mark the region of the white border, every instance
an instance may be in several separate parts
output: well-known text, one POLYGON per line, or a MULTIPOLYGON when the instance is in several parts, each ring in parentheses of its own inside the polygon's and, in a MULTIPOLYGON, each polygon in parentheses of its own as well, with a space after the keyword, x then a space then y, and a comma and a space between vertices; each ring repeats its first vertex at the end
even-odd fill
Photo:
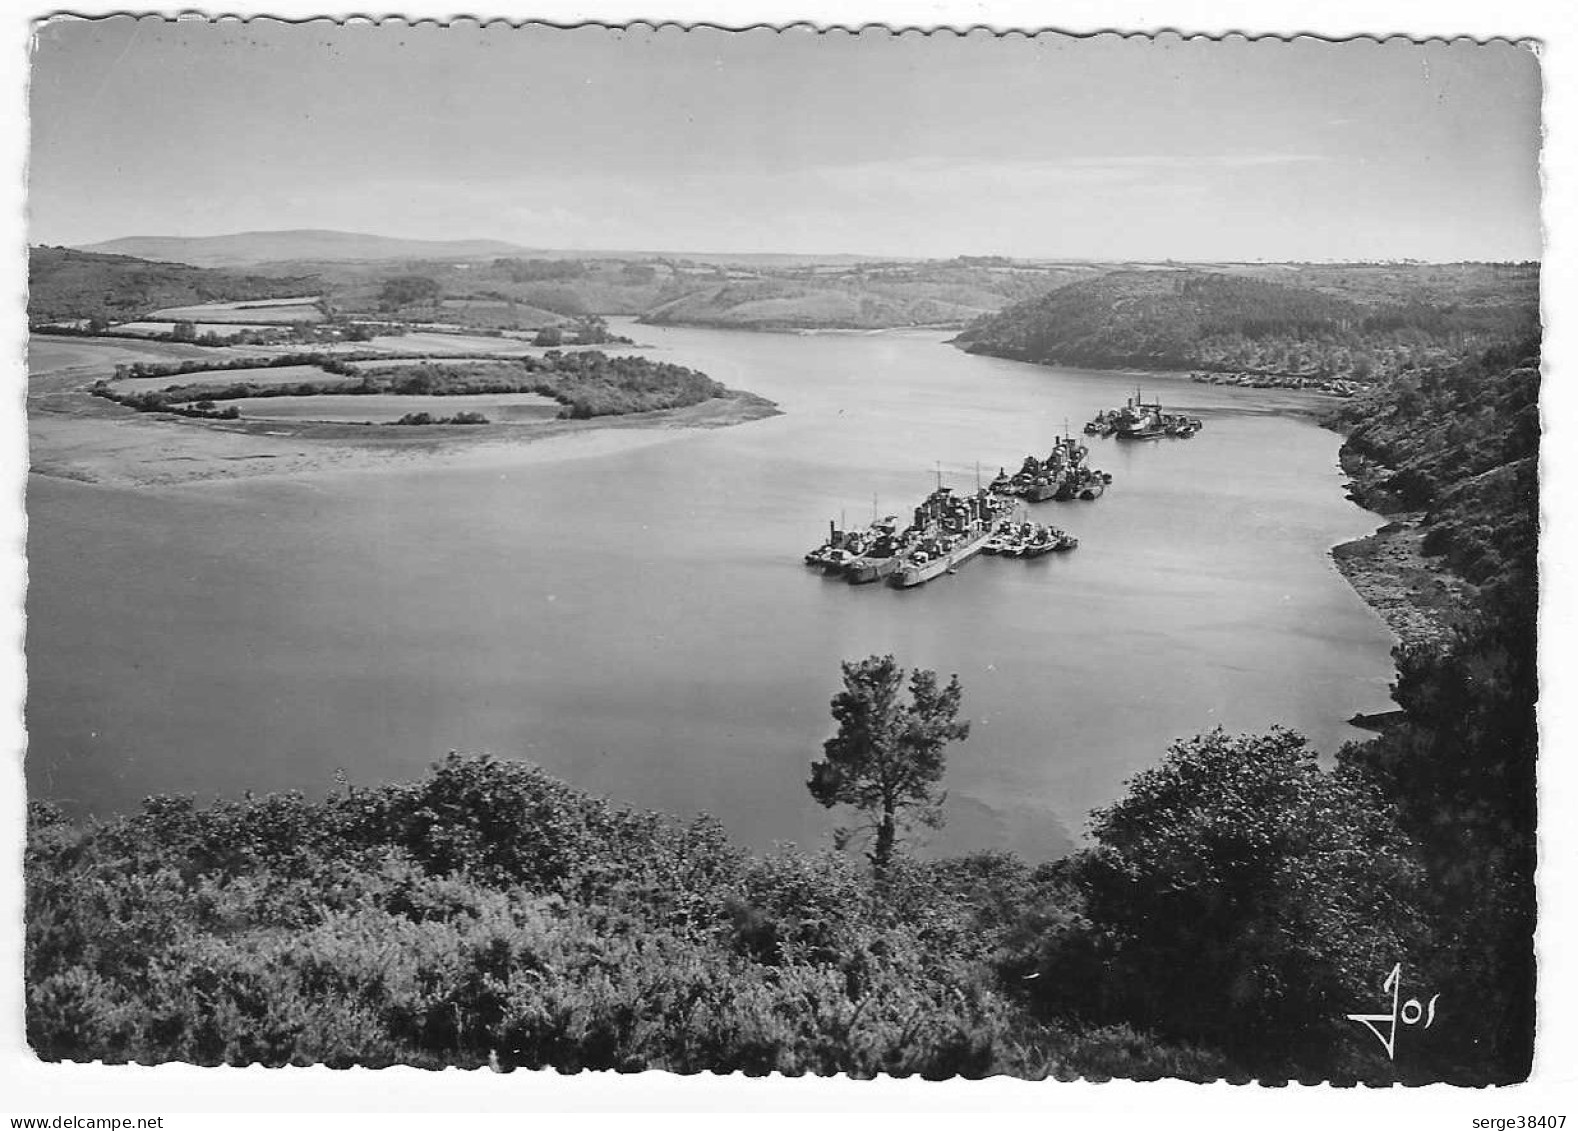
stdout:
MULTIPOLYGON (((474 16, 572 23, 582 20, 708 22, 727 26, 808 21, 820 24, 1030 28, 1050 26, 1079 34, 1103 30, 1315 34, 1336 39, 1354 34, 1539 38, 1547 83, 1546 122, 1546 394, 1543 698, 1540 1044, 1532 1083, 1498 1092, 1433 1088, 1394 1091, 1204 1087, 1182 1083, 1070 1085, 1003 1080, 955 1082, 751 1079, 710 1077, 428 1073, 404 1069, 370 1071, 97 1068, 37 1063, 21 1041, 20 889, 16 871, 21 841, 21 610, 25 422, 22 412, 25 289, 22 172, 26 156, 25 81, 29 21, 50 11, 25 0, 0 15, 0 160, 14 175, 0 180, 0 216, 7 216, 8 292, 0 327, 7 391, 0 403, 0 685, 6 759, 0 766, 0 977, 0 1117, 36 1114, 166 1114, 166 1128, 277 1126, 281 1114, 314 1127, 332 1125, 323 1113, 414 1112, 376 1117, 377 1127, 428 1125, 432 1113, 756 1111, 949 1113, 972 1110, 1073 1117, 1090 1126, 1361 1126, 1469 1128, 1474 1118, 1566 1113, 1578 1131, 1578 1052, 1572 1012, 1577 1006, 1569 937, 1574 869, 1571 773, 1564 764, 1572 735, 1566 644, 1574 621, 1573 600, 1561 587, 1573 547, 1564 522, 1572 461, 1560 451, 1576 399, 1564 361, 1575 354, 1559 313, 1572 295, 1573 114, 1578 25, 1567 4, 1532 0, 1474 3, 1460 0, 1336 0, 1305 4, 1274 0, 1064 0, 1054 5, 1016 0, 735 0, 698 0, 501 3, 470 9, 474 16)), ((327 8, 298 0, 276 0, 260 10, 281 18, 384 16, 384 11, 327 8)), ((406 0, 398 14, 415 19, 452 19, 456 9, 426 0, 406 0)), ((91 2, 67 9, 87 16, 125 10, 91 2)), ((332 1126, 374 1126, 374 1119, 339 1114, 332 1126)))

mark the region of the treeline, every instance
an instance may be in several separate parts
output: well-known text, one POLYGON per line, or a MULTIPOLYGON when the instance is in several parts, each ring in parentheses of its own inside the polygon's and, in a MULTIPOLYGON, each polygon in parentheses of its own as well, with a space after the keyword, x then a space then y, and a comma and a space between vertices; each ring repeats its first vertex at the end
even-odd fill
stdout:
POLYGON ((381 355, 292 354, 266 360, 239 359, 219 366, 197 361, 177 363, 139 363, 116 367, 115 381, 98 381, 91 394, 143 412, 168 412, 193 402, 326 395, 394 395, 459 396, 529 392, 559 401, 563 418, 580 419, 686 407, 728 394, 727 388, 692 369, 639 357, 613 357, 591 350, 514 359, 508 364, 425 363, 376 371, 357 369, 354 362, 381 355), (124 379, 292 366, 315 365, 339 380, 270 383, 239 381, 226 384, 210 381, 135 391, 115 386, 124 379))
POLYGON ((102 318, 91 318, 85 326, 41 325, 30 328, 32 333, 56 336, 91 338, 107 337, 144 342, 161 342, 210 347, 269 344, 296 336, 292 325, 283 325, 279 328, 259 331, 246 329, 223 335, 211 331, 197 332, 194 324, 177 322, 171 331, 151 333, 115 333, 110 322, 102 318))
POLYGON ((213 302, 285 298, 315 292, 316 279, 272 277, 74 250, 62 247, 38 246, 29 248, 28 316, 30 324, 75 319, 97 319, 107 324, 135 320, 154 310, 213 302))
POLYGON ((957 339, 967 351, 1042 363, 1156 369, 1194 369, 1368 381, 1426 363, 1452 360, 1476 348, 1517 339, 1537 329, 1537 301, 1509 282, 1502 301, 1449 302, 1423 301, 1399 282, 1389 298, 1363 303, 1310 287, 1282 285, 1253 277, 1196 271, 1126 271, 1064 286, 975 321, 957 339))
POLYGON ((115 365, 113 373, 113 381, 142 378, 154 378, 196 373, 304 366, 314 366, 330 373, 348 377, 357 375, 354 362, 389 357, 382 353, 328 353, 315 351, 262 357, 212 361, 204 359, 175 362, 142 362, 115 365))
POLYGON ((551 398, 564 406, 559 415, 570 420, 686 407, 727 395, 728 389, 696 370, 640 357, 611 357, 597 350, 563 353, 552 349, 540 358, 515 359, 511 364, 469 365, 465 363, 423 364, 362 375, 362 387, 350 390, 399 394, 450 396, 528 392, 551 398))
MULTIPOLYGON (((491 265, 494 270, 515 283, 528 283, 579 279, 588 275, 588 266, 580 260, 563 260, 500 258, 493 261, 491 265)), ((653 276, 649 267, 647 272, 638 274, 635 281, 642 282, 649 281, 653 276)))
POLYGON ((392 423, 398 426, 452 425, 482 425, 490 423, 484 414, 472 412, 463 412, 448 416, 435 417, 428 412, 407 413, 392 423))

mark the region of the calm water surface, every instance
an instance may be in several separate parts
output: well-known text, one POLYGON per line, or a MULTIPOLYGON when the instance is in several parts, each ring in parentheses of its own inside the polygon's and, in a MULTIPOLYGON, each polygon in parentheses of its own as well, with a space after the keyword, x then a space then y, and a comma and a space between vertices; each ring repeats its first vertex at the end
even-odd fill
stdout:
POLYGON ((834 517, 869 518, 873 504, 904 514, 943 475, 961 489, 1048 446, 1056 432, 1122 400, 1134 377, 1036 367, 963 355, 929 332, 792 336, 634 327, 652 353, 778 400, 786 415, 720 431, 675 433, 639 450, 555 461, 127 491, 31 477, 28 615, 30 789, 82 812, 123 811, 151 792, 328 791, 338 766, 360 785, 413 777, 451 748, 533 760, 581 787, 646 807, 717 814, 743 843, 817 842, 836 821, 810 801, 803 783, 825 737, 841 659, 880 653, 962 677, 973 736, 949 755, 949 826, 933 839, 940 850, 1006 847, 1039 857, 1066 850, 1092 808, 1109 802, 1175 738, 1221 725, 1236 731, 1287 723, 1327 752, 1358 734, 1343 719, 1387 704, 1390 636, 1329 563, 1328 548, 1377 524, 1342 496, 1335 435, 1300 419, 1255 413, 1246 394, 1149 375, 1144 388, 1207 419, 1197 439, 1130 445, 1092 439, 1092 462, 1116 477, 1103 500, 1033 508, 1082 539, 1077 552, 1025 562, 984 558, 921 589, 853 588, 808 572, 799 562, 834 517))

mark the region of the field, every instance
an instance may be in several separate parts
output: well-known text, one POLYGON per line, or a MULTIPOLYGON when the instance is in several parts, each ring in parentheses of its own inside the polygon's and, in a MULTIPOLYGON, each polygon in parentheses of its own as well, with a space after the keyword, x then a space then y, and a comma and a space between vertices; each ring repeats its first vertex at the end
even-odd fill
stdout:
POLYGON ((527 348, 528 343, 519 338, 432 332, 415 332, 406 334, 380 335, 366 341, 350 341, 317 343, 311 348, 326 353, 355 353, 384 352, 394 355, 427 355, 433 357, 453 358, 466 353, 520 355, 530 352, 527 348))
MULTIPOLYGON (((234 335, 244 331, 261 331, 279 329, 280 323, 200 323, 195 324, 195 334, 200 335, 212 333, 221 336, 234 335)), ((136 336, 166 334, 173 333, 176 323, 171 321, 135 321, 112 326, 112 332, 136 336)))
POLYGON ((474 327, 521 329, 534 329, 563 324, 568 321, 563 315, 527 304, 486 299, 454 299, 443 301, 441 309, 445 315, 463 325, 474 327))
POLYGON ((112 382, 117 392, 144 392, 161 390, 178 386, 202 385, 223 387, 243 383, 265 386, 297 384, 309 381, 324 383, 354 383, 354 379, 334 376, 312 364, 227 370, 209 370, 152 377, 128 378, 112 382))
POLYGON ((222 302, 154 310, 149 317, 155 320, 184 320, 229 323, 245 322, 271 324, 298 322, 319 322, 324 320, 323 314, 314 304, 317 300, 316 296, 280 299, 265 302, 222 302))
POLYGON ((226 347, 208 348, 176 343, 150 341, 145 343, 128 340, 51 337, 44 335, 32 335, 28 343, 28 372, 34 386, 42 378, 63 375, 108 376, 116 364, 156 363, 202 359, 209 363, 230 360, 243 355, 226 347))
POLYGON ((243 420, 313 421, 380 424, 391 423, 410 413, 425 412, 436 418, 453 416, 463 412, 481 413, 492 423, 528 423, 554 419, 562 408, 556 401, 533 393, 505 393, 470 396, 372 395, 346 395, 290 396, 235 399, 222 402, 224 407, 237 406, 243 420))
MULTIPOLYGON (((461 355, 449 356, 426 355, 422 360, 442 364, 515 364, 515 357, 474 357, 461 355)), ((386 359, 359 361, 351 363, 359 371, 379 371, 410 366, 414 362, 409 358, 392 356, 386 359)))

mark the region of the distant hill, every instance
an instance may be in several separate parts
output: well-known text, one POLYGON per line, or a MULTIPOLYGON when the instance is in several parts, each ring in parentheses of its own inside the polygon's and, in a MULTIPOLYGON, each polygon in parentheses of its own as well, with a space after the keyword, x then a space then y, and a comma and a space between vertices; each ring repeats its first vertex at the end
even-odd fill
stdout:
POLYGON ((1215 270, 1125 270, 1070 284, 978 319, 957 340, 967 351, 1040 363, 1141 369, 1198 369, 1311 376, 1350 376, 1362 379, 1397 371, 1411 364, 1436 363, 1463 356, 1469 350, 1525 336, 1538 329, 1538 268, 1533 265, 1472 264, 1378 269, 1370 265, 1279 265, 1274 283, 1262 277, 1266 267, 1227 267, 1215 270))
POLYGON ((659 303, 642 316, 642 321, 657 324, 689 324, 764 330, 827 328, 868 329, 923 325, 962 326, 980 316, 1072 280, 1098 273, 1103 269, 1091 265, 1063 268, 1021 267, 1008 270, 958 262, 863 264, 851 268, 791 270, 717 281, 696 279, 688 292, 659 303))
POLYGON ((186 265, 46 246, 29 248, 28 316, 31 324, 70 319, 96 319, 111 323, 134 320, 162 308, 221 301, 244 301, 314 294, 318 281, 310 277, 267 277, 186 265))
POLYGON ((254 265, 287 261, 356 261, 402 259, 484 259, 521 253, 519 246, 498 240, 437 241, 408 239, 329 230, 292 230, 286 231, 251 232, 209 237, 127 237, 89 245, 78 250, 210 267, 254 265))

